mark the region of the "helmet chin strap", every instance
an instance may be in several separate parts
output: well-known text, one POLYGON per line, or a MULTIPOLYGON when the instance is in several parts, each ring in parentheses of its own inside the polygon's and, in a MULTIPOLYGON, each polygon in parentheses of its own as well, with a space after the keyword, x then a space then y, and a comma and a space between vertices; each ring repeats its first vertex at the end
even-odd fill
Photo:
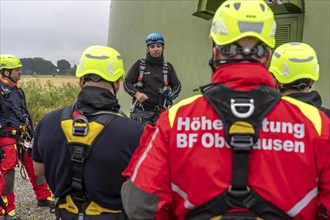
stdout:
POLYGON ((9 75, 7 76, 3 74, 3 75, 9 79, 14 83, 17 83, 18 80, 14 80, 11 76, 12 72, 12 70, 7 70, 9 73, 9 75))
POLYGON ((113 89, 113 93, 116 98, 116 96, 117 95, 115 87, 113 82, 109 82, 113 89))

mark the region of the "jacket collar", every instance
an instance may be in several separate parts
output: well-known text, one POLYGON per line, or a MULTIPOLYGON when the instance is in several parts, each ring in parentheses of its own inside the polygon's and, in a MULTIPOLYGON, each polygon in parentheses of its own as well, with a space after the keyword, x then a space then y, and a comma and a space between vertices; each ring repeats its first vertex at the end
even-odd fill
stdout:
POLYGON ((114 95, 108 90, 103 88, 91 86, 87 86, 82 89, 78 95, 78 103, 83 107, 84 111, 90 113, 93 112, 102 110, 105 111, 109 111, 118 112, 120 108, 118 101, 114 95), (86 111, 86 109, 90 109, 88 110, 86 111))
POLYGON ((0 77, 0 80, 4 85, 12 87, 18 86, 18 83, 17 83, 10 81, 3 77, 0 77))
POLYGON ((146 57, 146 61, 149 63, 153 66, 159 66, 163 65, 164 59, 163 54, 161 57, 157 58, 153 58, 149 53, 150 52, 147 52, 146 57))
POLYGON ((301 92, 297 93, 293 93, 289 95, 287 95, 291 97, 299 100, 312 105, 318 108, 320 108, 322 104, 322 100, 318 92, 316 91, 312 91, 308 93, 303 93, 301 92))
POLYGON ((225 85, 232 89, 239 91, 247 91, 262 85, 266 85, 273 88, 275 87, 275 82, 270 72, 268 72, 267 68, 263 65, 259 63, 234 63, 232 64, 227 64, 219 67, 214 73, 212 79, 212 83, 220 83, 225 85))

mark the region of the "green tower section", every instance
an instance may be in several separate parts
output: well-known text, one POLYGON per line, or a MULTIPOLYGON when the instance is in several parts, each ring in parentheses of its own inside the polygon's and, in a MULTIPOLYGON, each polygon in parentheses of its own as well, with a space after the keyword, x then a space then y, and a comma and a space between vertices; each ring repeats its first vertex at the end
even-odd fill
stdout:
MULTIPOLYGON (((212 41, 208 38, 213 13, 224 0, 188 0, 184 1, 178 0, 147 0, 143 1, 139 0, 126 1, 112 1, 110 11, 109 34, 108 45, 113 47, 121 53, 124 60, 126 72, 137 59, 145 57, 146 50, 145 41, 146 36, 152 32, 158 32, 164 35, 165 43, 165 59, 173 64, 182 83, 182 91, 176 102, 184 98, 186 98, 199 93, 192 90, 211 81, 211 71, 208 65, 208 61, 211 57, 212 41)), ((330 107, 330 92, 329 88, 330 82, 329 66, 330 60, 329 53, 330 49, 329 42, 329 15, 330 5, 329 0, 267 0, 275 14, 278 27, 276 35, 276 46, 291 41, 303 41, 314 47, 320 60, 320 68, 321 72, 319 81, 315 84, 314 89, 318 90, 322 96, 324 105, 330 107)), ((122 89, 118 96, 124 110, 127 114, 129 111, 131 99, 122 89)))

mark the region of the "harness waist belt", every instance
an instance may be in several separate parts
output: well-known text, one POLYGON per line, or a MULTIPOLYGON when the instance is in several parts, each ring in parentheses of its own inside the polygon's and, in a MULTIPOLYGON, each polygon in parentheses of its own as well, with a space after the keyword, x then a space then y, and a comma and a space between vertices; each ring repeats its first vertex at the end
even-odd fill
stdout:
POLYGON ((14 129, 12 130, 0 129, 0 136, 3 137, 9 137, 13 138, 18 139, 21 133, 21 131, 19 130, 14 129))
POLYGON ((150 111, 157 112, 161 112, 165 109, 161 106, 155 105, 156 106, 147 105, 143 105, 143 107, 138 106, 134 107, 136 108, 143 111, 150 111))

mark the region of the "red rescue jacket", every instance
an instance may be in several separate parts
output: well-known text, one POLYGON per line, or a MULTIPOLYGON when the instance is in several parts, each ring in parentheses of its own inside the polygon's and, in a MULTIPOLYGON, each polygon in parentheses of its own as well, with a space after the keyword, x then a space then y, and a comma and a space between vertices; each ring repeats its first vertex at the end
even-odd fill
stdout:
MULTIPOLYGON (((142 137, 139 147, 124 174, 130 178, 129 182, 135 186, 136 191, 142 190, 140 201, 125 207, 129 217, 136 210, 153 212, 144 201, 144 196, 151 195, 158 197, 157 209, 152 213, 155 219, 177 219, 181 220, 192 210, 224 192, 230 186, 232 173, 232 160, 233 150, 226 145, 222 121, 202 95, 197 95, 179 102, 168 111, 162 113, 155 127, 147 126, 142 137)), ((326 215, 330 217, 330 163, 329 120, 326 115, 313 106, 288 97, 284 96, 265 118, 260 129, 259 140, 250 153, 248 173, 248 185, 261 196, 285 212, 294 219, 305 220, 317 219, 318 204, 322 204, 326 211, 326 215)), ((212 83, 222 83, 235 90, 246 91, 262 85, 274 86, 273 78, 264 66, 254 63, 238 63, 221 66, 213 75, 212 83)), ((134 193, 123 195, 123 201, 130 198, 134 193)))

